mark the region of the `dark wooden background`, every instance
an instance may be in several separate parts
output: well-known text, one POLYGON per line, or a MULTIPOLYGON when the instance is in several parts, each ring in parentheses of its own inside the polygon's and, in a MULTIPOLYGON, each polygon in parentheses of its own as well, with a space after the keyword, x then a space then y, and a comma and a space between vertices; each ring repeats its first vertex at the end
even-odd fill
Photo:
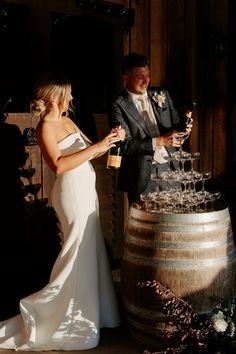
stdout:
MULTIPOLYGON (((234 0, 123 0, 101 1, 49 0, 5 0, 0 5, 12 10, 17 4, 22 11, 17 10, 17 14, 6 19, 1 12, 0 18, 2 42, 0 92, 6 91, 13 96, 12 112, 23 112, 28 110, 32 84, 39 73, 53 67, 68 71, 73 78, 75 99, 78 99, 82 112, 103 116, 102 120, 95 119, 102 129, 106 126, 106 113, 108 101, 121 89, 121 59, 124 54, 134 51, 146 54, 151 60, 151 85, 166 87, 174 100, 176 108, 181 111, 192 99, 199 104, 194 115, 194 127, 186 148, 201 152, 197 168, 201 171, 210 171, 216 188, 227 190, 227 196, 235 197, 236 154, 235 129, 236 112, 235 105, 235 43, 236 33, 234 21, 235 5, 234 0)), ((113 189, 111 201, 118 200, 120 206, 125 202, 115 188, 116 175, 111 175, 113 189)), ((85 129, 87 134, 92 134, 91 127, 83 118, 83 114, 78 117, 78 123, 85 129)), ((126 218, 127 209, 122 220, 120 213, 114 221, 118 228, 126 218)), ((103 176, 105 169, 105 160, 103 170, 99 170, 99 175, 103 176)))
POLYGON ((176 107, 180 110, 193 99, 198 103, 194 127, 190 140, 190 148, 201 152, 201 157, 199 161, 201 169, 211 170, 213 177, 217 177, 229 170, 235 158, 234 131, 233 127, 235 118, 231 119, 235 104, 234 91, 235 71, 234 67, 235 49, 235 28, 232 14, 235 8, 234 0, 129 0, 98 1, 50 0, 46 2, 42 0, 1 1, 1 7, 19 5, 21 10, 17 9, 15 16, 1 16, 1 36, 8 38, 2 42, 1 77, 0 92, 6 90, 15 97, 15 110, 27 111, 32 85, 38 74, 51 67, 69 71, 74 81, 75 98, 81 97, 80 104, 92 109, 94 113, 105 113, 109 100, 121 89, 120 60, 122 55, 132 51, 137 51, 147 55, 151 62, 151 85, 164 86, 168 88, 175 102, 176 107), (125 17, 121 17, 122 9, 131 12, 125 17), (111 16, 114 6, 117 11, 111 16), (14 31, 19 34, 14 40, 14 31))

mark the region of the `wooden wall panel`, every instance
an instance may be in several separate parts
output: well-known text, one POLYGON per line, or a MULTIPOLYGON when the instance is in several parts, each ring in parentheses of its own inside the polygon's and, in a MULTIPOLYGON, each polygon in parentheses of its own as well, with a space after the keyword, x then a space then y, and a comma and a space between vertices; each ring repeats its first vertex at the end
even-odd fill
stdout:
POLYGON ((185 18, 184 14, 185 8, 185 0, 168 0, 168 11, 167 15, 168 27, 168 48, 166 72, 166 80, 165 82, 168 88, 177 108, 183 106, 183 102, 185 99, 185 94, 186 66, 186 60, 187 60, 185 52, 185 18))
MULTIPOLYGON (((214 151, 213 156, 213 176, 218 176, 222 174, 226 169, 226 141, 227 143, 226 130, 227 115, 228 111, 227 108, 228 86, 227 80, 228 66, 227 58, 226 53, 217 53, 216 49, 216 42, 214 50, 215 59, 215 75, 216 79, 214 108, 214 128, 213 147, 214 151)), ((212 13, 212 17, 214 20, 213 25, 217 37, 221 32, 227 39, 228 35, 228 1, 219 2, 211 1, 211 8, 215 10, 212 13), (219 34, 216 33, 219 31, 219 34)))
POLYGON ((160 0, 151 0, 150 3, 150 38, 149 53, 151 73, 151 86, 158 86, 162 87, 165 82, 166 63, 167 51, 167 26, 166 15, 167 3, 160 0))
POLYGON ((135 25, 131 28, 130 47, 130 51, 135 52, 139 52, 144 54, 148 56, 149 54, 149 40, 150 26, 149 28, 150 20, 150 1, 148 0, 131 0, 131 7, 135 12, 135 25))
MULTIPOLYGON (((189 141, 189 147, 194 150, 201 150, 201 168, 211 170, 214 177, 224 172, 225 168, 226 140, 227 140, 225 127, 227 104, 227 66, 225 58, 217 62, 211 37, 220 29, 227 37, 228 15, 228 0, 217 1, 212 0, 114 0, 112 2, 134 10, 135 16, 135 22, 131 29, 130 33, 123 35, 123 55, 133 50, 143 53, 150 57, 151 65, 151 85, 166 86, 169 90, 178 108, 192 99, 198 100, 199 108, 195 117, 194 128, 189 141)), ((41 52, 45 53, 45 62, 51 45, 50 38, 50 25, 49 21, 50 11, 61 11, 73 13, 82 12, 89 16, 89 11, 77 8, 74 1, 52 0, 45 2, 41 0, 15 0, 15 2, 31 5, 31 22, 35 43, 45 48, 41 52)), ((119 66, 116 62, 117 82, 118 80, 119 66)), ((116 91, 123 84, 119 81, 116 86, 116 91)), ((37 56, 34 61, 37 63, 37 56)))
MULTIPOLYGON (((149 56, 151 63, 151 84, 157 86, 164 86, 168 88, 178 108, 193 99, 198 103, 193 130, 188 143, 188 148, 201 153, 198 168, 202 171, 211 171, 214 178, 224 173, 225 169, 227 136, 226 131, 227 111, 227 84, 227 56, 217 54, 217 42, 220 33, 227 37, 228 19, 228 0, 217 1, 213 0, 110 0, 115 4, 119 4, 134 10, 135 22, 130 32, 123 35, 123 48, 114 41, 114 53, 115 69, 118 81, 120 73, 120 60, 122 55, 134 50, 149 56)), ((50 0, 46 2, 42 0, 13 0, 16 2, 31 5, 31 16, 32 34, 34 38, 35 44, 44 55, 41 64, 46 61, 51 44, 49 22, 49 11, 68 11, 72 13, 82 13, 86 16, 92 16, 91 11, 75 8, 75 0, 50 0)), ((107 171, 105 169, 105 157, 97 168, 98 174, 98 187, 104 201, 104 209, 108 214, 104 218, 104 227, 109 228, 110 212, 112 208, 109 209, 115 198, 116 208, 120 212, 124 206, 125 221, 122 214, 116 216, 116 234, 118 245, 122 237, 122 231, 127 215, 127 200, 124 205, 123 195, 114 195, 109 191, 113 196, 107 203, 106 196, 107 171)), ((119 254, 121 246, 115 246, 114 250, 115 256, 119 254)), ((48 184, 48 190, 51 183, 50 176, 47 176, 48 184)), ((121 35, 116 31, 117 40, 119 41, 121 35)), ((116 87, 122 86, 121 82, 117 82, 116 87)), ((34 62, 37 67, 37 59, 36 55, 34 62)), ((115 186, 114 181, 114 176, 111 184, 115 186)), ((98 122, 104 118, 96 118, 98 122)))
POLYGON ((185 38, 186 44, 185 48, 186 56, 186 95, 186 101, 194 101, 198 103, 198 105, 195 111, 193 116, 194 120, 193 132, 190 136, 189 143, 189 147, 191 151, 199 151, 199 88, 199 60, 197 55, 195 54, 199 52, 198 37, 199 30, 198 11, 198 6, 197 4, 198 0, 194 0, 190 2, 187 0, 185 8, 185 38))
POLYGON ((199 2, 199 10, 200 36, 199 40, 200 44, 199 52, 204 54, 200 56, 199 65, 199 76, 200 80, 199 85, 201 110, 200 111, 200 129, 199 133, 200 147, 200 152, 205 157, 201 161, 201 168, 204 170, 210 170, 214 178, 218 177, 224 173, 226 165, 226 135, 227 105, 227 72, 228 68, 225 53, 218 52, 219 48, 218 46, 221 39, 221 34, 227 36, 227 18, 223 9, 227 9, 227 1, 216 2, 211 0, 206 2, 204 1, 199 2))
MULTIPOLYGON (((227 67, 226 56, 218 60, 216 50, 217 31, 223 33, 227 38, 228 20, 228 0, 216 1, 212 0, 110 0, 115 4, 119 4, 134 10, 135 16, 135 22, 129 33, 123 36, 123 54, 133 51, 137 51, 146 54, 151 59, 151 85, 166 86, 169 90, 176 104, 177 108, 183 106, 188 101, 196 98, 199 105, 194 128, 189 141, 190 149, 199 150, 204 158, 203 162, 201 158, 201 168, 211 170, 214 178, 225 172, 226 149, 227 139, 225 126, 227 118, 227 67)), ((42 0, 14 0, 14 2, 29 5, 31 9, 31 18, 32 34, 35 46, 40 47, 40 53, 44 53, 40 60, 35 56, 34 61, 35 67, 42 66, 47 59, 51 44, 49 19, 51 11, 60 11, 91 16, 91 11, 77 8, 73 0, 50 0, 46 2, 42 0)), ((122 84, 118 78, 120 73, 119 64, 116 60, 115 72, 117 76, 116 92, 122 84)), ((114 55, 119 61, 122 55, 114 55)), ((122 49, 120 46, 116 53, 122 49)))

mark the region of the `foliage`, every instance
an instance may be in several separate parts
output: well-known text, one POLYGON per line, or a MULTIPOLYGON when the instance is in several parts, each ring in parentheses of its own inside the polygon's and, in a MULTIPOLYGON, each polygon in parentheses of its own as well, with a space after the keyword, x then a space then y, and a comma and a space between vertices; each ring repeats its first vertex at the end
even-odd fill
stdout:
MULTIPOLYGON (((206 354, 228 354, 235 353, 236 343, 235 331, 236 317, 236 305, 234 301, 220 300, 218 304, 210 314, 200 314, 194 310, 192 306, 182 299, 175 295, 173 291, 162 286, 160 282, 154 280, 139 283, 138 286, 144 287, 150 287, 154 288, 162 303, 162 311, 166 317, 165 328, 162 335, 171 342, 171 346, 160 353, 165 354, 195 354, 199 353, 206 354)), ((151 353, 147 350, 142 354, 158 354, 156 353, 151 353)))

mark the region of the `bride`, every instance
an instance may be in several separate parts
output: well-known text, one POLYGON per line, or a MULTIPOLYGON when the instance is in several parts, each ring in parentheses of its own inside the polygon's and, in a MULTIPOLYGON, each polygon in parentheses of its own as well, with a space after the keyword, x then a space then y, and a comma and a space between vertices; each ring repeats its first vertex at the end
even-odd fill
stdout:
POLYGON ((81 350, 93 348, 98 345, 99 341, 100 328, 120 326, 120 318, 110 269, 98 215, 98 201, 95 186, 95 173, 90 160, 102 156, 118 141, 124 139, 125 135, 124 129, 114 129, 103 139, 93 144, 81 131, 65 113, 72 107, 71 83, 66 79, 48 74, 40 78, 35 87, 35 95, 31 110, 42 117, 36 129, 38 142, 44 159, 47 164, 55 173, 56 177, 52 192, 52 204, 59 218, 62 229, 62 247, 51 272, 49 283, 42 289, 22 299, 19 304, 19 314, 0 323, 0 348, 4 348, 27 351, 60 350, 81 350))

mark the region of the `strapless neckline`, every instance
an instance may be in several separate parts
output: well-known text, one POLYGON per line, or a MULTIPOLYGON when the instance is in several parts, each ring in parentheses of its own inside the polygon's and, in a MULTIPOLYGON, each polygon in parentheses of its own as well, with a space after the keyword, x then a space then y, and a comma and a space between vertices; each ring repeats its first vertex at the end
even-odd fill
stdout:
POLYGON ((59 144, 64 141, 68 138, 75 134, 79 134, 79 135, 81 134, 77 131, 74 132, 69 134, 59 141, 58 144, 59 144))

